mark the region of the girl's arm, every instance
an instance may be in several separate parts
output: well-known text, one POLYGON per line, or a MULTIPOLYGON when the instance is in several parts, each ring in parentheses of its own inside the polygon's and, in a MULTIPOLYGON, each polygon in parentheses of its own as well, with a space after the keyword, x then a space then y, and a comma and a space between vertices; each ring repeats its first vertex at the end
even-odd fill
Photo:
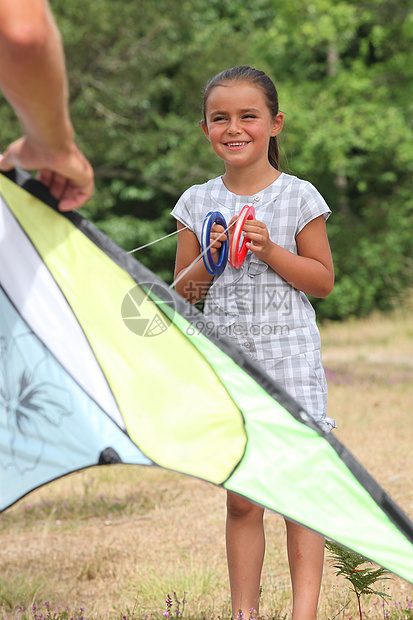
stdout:
MULTIPOLYGON (((213 276, 206 270, 203 260, 201 259, 187 271, 185 271, 200 254, 201 250, 198 240, 195 234, 178 221, 177 225, 178 229, 178 241, 175 270, 175 280, 184 274, 182 278, 177 283, 175 288, 177 292, 191 303, 196 303, 205 297, 207 291, 213 276)), ((211 229, 211 244, 214 239, 218 239, 224 230, 223 226, 213 225, 211 229)), ((214 261, 216 260, 216 254, 221 246, 221 242, 217 240, 211 250, 214 261)))
POLYGON ((283 278, 295 288, 315 297, 323 298, 329 295, 332 290, 334 282, 334 268, 323 215, 319 216, 307 224, 296 237, 298 256, 271 241, 266 225, 256 220, 247 220, 243 228, 244 234, 254 243, 247 243, 247 247, 255 253, 257 257, 263 260, 283 278))

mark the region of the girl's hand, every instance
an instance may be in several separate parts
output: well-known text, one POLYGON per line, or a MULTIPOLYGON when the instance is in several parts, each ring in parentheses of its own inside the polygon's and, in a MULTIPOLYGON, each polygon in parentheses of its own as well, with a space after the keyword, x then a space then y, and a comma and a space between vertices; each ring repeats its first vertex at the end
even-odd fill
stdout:
POLYGON ((217 224, 213 224, 211 228, 210 238, 211 250, 211 255, 216 255, 222 246, 222 242, 227 239, 227 233, 226 235, 225 230, 221 225, 217 224))
POLYGON ((243 235, 248 238, 247 247, 250 250, 259 258, 265 261, 270 252, 273 245, 274 245, 269 236, 268 230, 265 224, 257 220, 246 220, 243 229, 243 235))

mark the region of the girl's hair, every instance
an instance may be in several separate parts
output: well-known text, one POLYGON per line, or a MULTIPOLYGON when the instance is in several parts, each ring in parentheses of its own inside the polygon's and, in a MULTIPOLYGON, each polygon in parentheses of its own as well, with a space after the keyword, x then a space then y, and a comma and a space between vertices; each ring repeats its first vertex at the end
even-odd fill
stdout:
MULTIPOLYGON (((267 74, 260 70, 243 65, 245 66, 238 66, 222 71, 210 80, 205 89, 203 101, 203 111, 204 121, 206 124, 206 107, 208 98, 213 88, 217 86, 233 82, 239 82, 244 81, 255 85, 260 88, 265 98, 266 103, 273 118, 279 113, 278 94, 274 84, 267 74)), ((268 153, 268 158, 271 165, 277 170, 279 170, 279 152, 277 136, 270 137, 268 153)))

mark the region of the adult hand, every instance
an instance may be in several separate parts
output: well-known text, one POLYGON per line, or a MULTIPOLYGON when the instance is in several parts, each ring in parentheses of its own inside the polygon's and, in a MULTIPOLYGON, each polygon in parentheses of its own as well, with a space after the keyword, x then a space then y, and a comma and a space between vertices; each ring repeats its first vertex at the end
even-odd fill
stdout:
POLYGON ((7 171, 17 166, 27 170, 38 170, 37 179, 48 187, 51 195, 59 201, 59 210, 66 211, 76 209, 83 205, 93 195, 94 185, 94 175, 93 170, 89 162, 73 141, 65 152, 52 154, 31 141, 26 135, 8 146, 4 154, 0 156, 0 170, 7 171))

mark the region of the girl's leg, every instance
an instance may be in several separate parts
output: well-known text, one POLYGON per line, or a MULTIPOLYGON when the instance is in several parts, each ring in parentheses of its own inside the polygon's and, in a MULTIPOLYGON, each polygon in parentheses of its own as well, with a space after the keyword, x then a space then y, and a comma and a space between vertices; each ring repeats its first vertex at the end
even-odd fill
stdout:
POLYGON ((292 583, 293 599, 293 607, 292 620, 317 620, 317 609, 322 579, 324 556, 324 538, 320 535, 301 526, 286 520, 287 534, 287 549, 292 583))
POLYGON ((227 493, 227 521, 226 528, 227 556, 230 582, 233 618, 237 618, 240 610, 244 619, 255 616, 254 610, 258 616, 261 574, 265 549, 265 542, 263 522, 263 509, 236 495, 227 493))

